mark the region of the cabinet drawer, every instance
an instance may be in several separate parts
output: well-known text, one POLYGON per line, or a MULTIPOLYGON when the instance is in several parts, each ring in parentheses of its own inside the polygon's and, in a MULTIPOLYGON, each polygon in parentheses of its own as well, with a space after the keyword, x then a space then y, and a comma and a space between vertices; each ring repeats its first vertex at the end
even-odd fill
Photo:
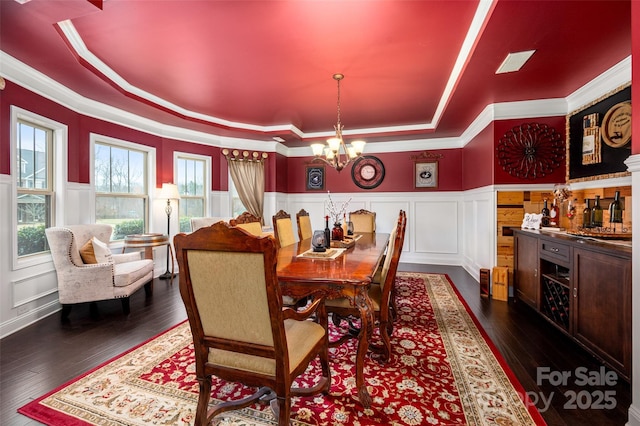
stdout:
POLYGON ((560 244, 554 241, 542 240, 541 238, 540 243, 540 253, 541 257, 549 258, 551 259, 563 261, 568 263, 570 259, 570 247, 564 244, 560 244))

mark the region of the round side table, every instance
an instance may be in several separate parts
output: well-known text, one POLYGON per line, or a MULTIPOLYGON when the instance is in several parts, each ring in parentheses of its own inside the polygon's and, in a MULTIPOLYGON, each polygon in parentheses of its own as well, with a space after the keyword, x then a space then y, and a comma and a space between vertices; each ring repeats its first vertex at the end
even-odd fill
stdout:
POLYGON ((166 272, 159 277, 161 279, 173 279, 174 275, 174 254, 171 246, 169 237, 167 234, 153 233, 149 233, 145 234, 133 234, 125 236, 122 251, 123 253, 125 249, 134 248, 144 248, 145 258, 148 259, 153 259, 153 247, 168 246, 168 250, 171 258, 171 271, 169 274, 168 267, 166 272))

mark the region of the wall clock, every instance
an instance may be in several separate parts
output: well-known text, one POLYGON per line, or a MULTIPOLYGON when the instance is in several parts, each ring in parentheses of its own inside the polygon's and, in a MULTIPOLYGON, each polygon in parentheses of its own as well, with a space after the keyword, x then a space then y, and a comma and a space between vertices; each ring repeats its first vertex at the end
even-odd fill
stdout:
POLYGON ((376 156, 362 156, 354 161, 351 171, 352 179, 357 186, 364 189, 373 189, 380 185, 385 176, 385 169, 383 163, 376 156))

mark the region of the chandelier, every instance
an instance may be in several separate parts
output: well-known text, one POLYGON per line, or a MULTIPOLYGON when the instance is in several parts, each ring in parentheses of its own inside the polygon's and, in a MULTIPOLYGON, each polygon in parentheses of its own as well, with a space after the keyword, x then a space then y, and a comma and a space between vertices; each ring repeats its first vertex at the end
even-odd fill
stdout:
POLYGON ((310 144, 315 157, 314 161, 319 160, 324 162, 335 168, 339 172, 353 160, 361 156, 366 142, 361 140, 352 141, 350 146, 346 145, 342 136, 343 125, 341 123, 340 115, 341 111, 340 106, 340 82, 345 76, 340 73, 333 74, 333 79, 337 81, 337 124, 334 126, 335 130, 335 136, 328 139, 326 147, 323 143, 310 144))

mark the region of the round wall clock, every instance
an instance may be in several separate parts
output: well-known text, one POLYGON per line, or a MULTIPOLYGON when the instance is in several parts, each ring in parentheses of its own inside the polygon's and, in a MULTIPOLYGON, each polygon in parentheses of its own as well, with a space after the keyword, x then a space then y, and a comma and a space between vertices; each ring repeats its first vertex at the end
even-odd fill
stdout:
POLYGON ((376 156, 362 156, 354 161, 351 171, 352 179, 357 186, 364 189, 373 189, 380 185, 384 178, 385 174, 385 169, 383 163, 376 156))

